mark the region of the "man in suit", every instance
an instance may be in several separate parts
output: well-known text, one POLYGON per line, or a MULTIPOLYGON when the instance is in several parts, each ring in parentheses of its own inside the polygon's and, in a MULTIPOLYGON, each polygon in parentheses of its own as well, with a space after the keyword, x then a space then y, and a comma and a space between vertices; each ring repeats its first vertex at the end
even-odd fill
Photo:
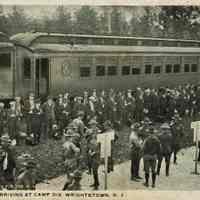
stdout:
POLYGON ((43 104, 42 108, 44 120, 43 122, 44 124, 44 140, 48 139, 46 138, 53 136, 51 135, 52 131, 52 126, 55 120, 55 105, 53 100, 52 97, 49 96, 47 99, 47 101, 43 104))

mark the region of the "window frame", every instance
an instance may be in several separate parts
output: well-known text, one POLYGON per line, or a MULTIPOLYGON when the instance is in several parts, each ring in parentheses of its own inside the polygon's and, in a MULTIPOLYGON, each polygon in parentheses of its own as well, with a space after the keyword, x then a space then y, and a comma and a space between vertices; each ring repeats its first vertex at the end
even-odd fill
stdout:
POLYGON ((107 66, 107 75, 110 76, 117 76, 118 75, 117 70, 117 66, 115 65, 109 65, 111 66, 107 66), (108 70, 112 68, 115 68, 115 73, 110 73, 110 70, 108 70))
POLYGON ((166 64, 165 67, 165 73, 167 73, 168 74, 173 72, 173 65, 171 64, 166 64), (168 68, 170 65, 170 71, 167 70, 167 66, 168 68))
POLYGON ((4 63, 1 64, 0 62, 0 68, 10 68, 12 64, 11 61, 11 52, 3 52, 1 53, 0 54, 0 61, 4 60, 4 63), (3 59, 1 59, 2 56, 3 59))
POLYGON ((152 74, 152 64, 145 64, 145 74, 152 74), (147 67, 150 67, 150 71, 148 73, 147 67))
POLYGON ((141 73, 141 72, 140 68, 134 67, 132 67, 131 74, 134 75, 140 75, 141 73), (134 69, 138 70, 139 73, 133 73, 133 70, 136 70, 134 69))
POLYGON ((190 64, 186 63, 184 65, 184 73, 189 73, 190 71, 190 64), (188 71, 187 72, 186 67, 188 67, 188 71))
POLYGON ((105 76, 106 74, 106 69, 105 65, 96 65, 96 76, 99 77, 105 76), (101 68, 99 67, 103 67, 103 71, 104 73, 103 74, 97 73, 98 72, 99 72, 97 69, 97 68, 101 68))
POLYGON ((161 71, 162 67, 163 66, 158 65, 156 66, 154 66, 153 71, 154 74, 160 74, 162 70, 161 71), (156 70, 159 69, 158 71, 156 70))
POLYGON ((191 65, 191 72, 195 73, 196 72, 198 72, 198 64, 194 63, 192 64, 191 65), (196 68, 195 72, 194 70, 193 70, 194 64, 196 68))
POLYGON ((173 73, 180 73, 181 71, 181 65, 179 64, 174 64, 173 67, 173 73), (179 66, 177 67, 179 67, 178 70, 178 72, 175 67, 179 66))
POLYGON ((126 76, 130 75, 131 70, 131 66, 129 65, 126 65, 122 66, 121 70, 121 74, 122 76, 126 76), (124 73, 124 72, 128 72, 129 73, 124 73), (126 69, 125 70, 125 68, 126 68, 126 69), (126 71, 127 70, 129 71, 126 71))
POLYGON ((79 67, 79 77, 82 78, 87 78, 91 77, 91 67, 85 66, 81 66, 83 67, 79 67), (89 75, 85 76, 81 75, 82 72, 80 71, 85 68, 85 69, 89 69, 89 75))
POLYGON ((31 59, 29 57, 25 57, 23 60, 23 78, 29 80, 31 79, 31 59), (25 71, 26 70, 28 71, 28 76, 25 71), (29 63, 28 64, 24 62, 28 61, 29 63), (25 68, 29 68, 29 69, 25 69, 25 68))

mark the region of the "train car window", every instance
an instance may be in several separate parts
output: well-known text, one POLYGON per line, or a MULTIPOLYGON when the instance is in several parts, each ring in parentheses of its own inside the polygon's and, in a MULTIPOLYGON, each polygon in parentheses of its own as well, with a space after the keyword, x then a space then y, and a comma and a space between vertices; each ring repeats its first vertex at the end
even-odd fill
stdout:
POLYGON ((171 73, 172 71, 172 65, 171 64, 167 64, 166 67, 165 72, 167 73, 171 73))
POLYGON ((11 65, 11 57, 10 53, 3 53, 1 54, 0 55, 0 65, 1 69, 3 67, 10 67, 11 65))
POLYGON ((105 66, 101 65, 97 65, 99 66, 96 66, 96 76, 105 76, 105 66))
POLYGON ((130 73, 130 66, 123 66, 122 69, 122 75, 129 75, 130 73))
POLYGON ((174 64, 174 73, 179 73, 180 71, 180 64, 174 64))
POLYGON ((145 65, 145 74, 151 74, 152 72, 152 65, 145 65))
POLYGON ((155 66, 154 69, 154 73, 161 73, 161 66, 155 66))
POLYGON ((117 67, 115 66, 108 66, 108 70, 107 75, 111 76, 116 75, 117 75, 117 67))
POLYGON ((197 72, 198 70, 197 64, 192 64, 191 67, 191 72, 197 72))
POLYGON ((190 72, 190 65, 188 64, 184 64, 184 72, 190 72))
POLYGON ((80 67, 80 77, 89 77, 90 75, 90 67, 80 67))
POLYGON ((41 77, 44 78, 48 78, 49 73, 48 68, 49 70, 48 66, 49 68, 49 60, 47 58, 43 58, 41 61, 41 66, 42 64, 41 71, 41 77))
POLYGON ((140 69, 138 68, 132 68, 132 73, 133 75, 137 75, 140 74, 140 69))
POLYGON ((25 79, 30 79, 31 77, 31 62, 30 58, 24 58, 23 67, 23 74, 25 79))

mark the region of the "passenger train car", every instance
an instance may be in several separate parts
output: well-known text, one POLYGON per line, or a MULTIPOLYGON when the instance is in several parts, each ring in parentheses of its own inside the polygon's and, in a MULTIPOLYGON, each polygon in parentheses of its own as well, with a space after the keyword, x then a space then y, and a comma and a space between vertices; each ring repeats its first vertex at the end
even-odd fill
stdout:
POLYGON ((22 33, 12 36, 9 41, 11 41, 6 49, 10 54, 9 68, 1 67, 1 75, 6 81, 1 80, 1 86, 0 91, 4 94, 10 94, 11 90, 13 95, 25 95, 30 91, 35 92, 36 95, 51 94, 55 95, 61 92, 79 92, 86 89, 95 88, 99 89, 114 88, 122 89, 129 88, 134 88, 138 86, 146 86, 150 87, 162 85, 166 85, 170 86, 189 82, 198 84, 200 75, 200 41, 188 40, 154 38, 132 37, 106 36, 69 34, 58 34, 36 33, 22 33))
POLYGON ((15 48, 13 44, 10 40, 8 36, 1 32, 0 33, 0 99, 9 99, 13 97, 14 91, 14 80, 13 82, 15 68, 14 67, 15 52, 15 48))

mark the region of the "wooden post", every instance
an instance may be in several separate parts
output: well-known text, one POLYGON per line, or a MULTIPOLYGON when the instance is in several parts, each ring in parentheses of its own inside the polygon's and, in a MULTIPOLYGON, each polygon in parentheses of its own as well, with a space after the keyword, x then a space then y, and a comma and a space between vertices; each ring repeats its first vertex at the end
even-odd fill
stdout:
POLYGON ((195 161, 194 159, 195 163, 195 167, 194 172, 192 172, 193 174, 198 175, 199 175, 197 167, 198 167, 198 145, 199 137, 198 139, 200 125, 200 121, 195 121, 197 122, 192 122, 191 124, 191 128, 195 129, 194 130, 194 135, 193 139, 195 143, 195 161))
POLYGON ((35 95, 36 91, 36 61, 34 55, 31 59, 31 91, 32 89, 31 93, 32 91, 35 95))
POLYGON ((195 174, 198 174, 197 165, 198 165, 197 161, 198 163, 198 136, 199 126, 199 122, 197 122, 195 132, 196 145, 195 158, 195 172, 194 170, 195 174))
MULTIPOLYGON (((104 185, 104 189, 107 190, 107 178, 108 164, 108 158, 106 146, 108 145, 103 146, 105 147, 104 150, 104 160, 105 174, 104 185)), ((107 134, 105 134, 104 139, 104 144, 106 144, 107 138, 107 134)))

